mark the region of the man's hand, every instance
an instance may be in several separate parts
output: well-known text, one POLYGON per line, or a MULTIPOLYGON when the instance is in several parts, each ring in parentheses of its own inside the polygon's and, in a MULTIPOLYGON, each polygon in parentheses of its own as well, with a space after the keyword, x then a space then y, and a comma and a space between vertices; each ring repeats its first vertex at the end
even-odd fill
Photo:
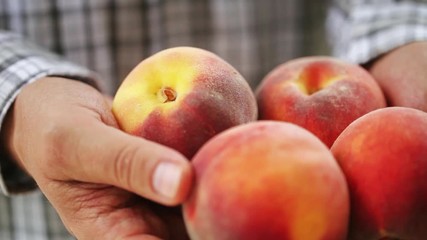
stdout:
POLYGON ((427 42, 417 42, 405 45, 390 52, 381 57, 372 64, 369 70, 380 85, 388 101, 390 106, 400 106, 416 108, 427 112, 427 42))
POLYGON ((44 78, 26 86, 18 96, 6 119, 2 136, 12 157, 35 179, 40 188, 58 212, 67 228, 79 239, 188 239, 178 208, 168 208, 155 204, 147 199, 169 206, 176 205, 185 200, 190 189, 193 174, 189 161, 176 151, 144 139, 132 136, 120 131, 110 109, 110 102, 95 89, 81 82, 60 78, 44 78))

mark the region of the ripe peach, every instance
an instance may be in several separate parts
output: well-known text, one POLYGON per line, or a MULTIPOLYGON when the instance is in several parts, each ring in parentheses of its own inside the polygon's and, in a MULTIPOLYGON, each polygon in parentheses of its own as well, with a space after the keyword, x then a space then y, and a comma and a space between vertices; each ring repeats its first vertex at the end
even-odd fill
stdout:
POLYGON ((231 128, 219 134, 207 142, 193 158, 193 162, 196 174, 196 183, 188 201, 184 203, 183 210, 185 222, 191 238, 195 240, 262 240, 266 239, 325 240, 345 239, 347 231, 349 208, 349 197, 344 175, 327 147, 310 132, 294 124, 276 121, 258 121, 231 128))
POLYGON ((287 62, 275 68, 263 79, 256 92, 259 110, 259 118, 269 120, 280 120, 294 123, 303 127, 315 134, 330 148, 334 141, 346 126, 359 117, 373 110, 387 106, 384 97, 378 85, 368 72, 358 65, 352 64, 330 57, 304 57, 287 62))
POLYGON ((345 174, 349 186, 351 207, 349 235, 351 240, 384 239, 425 240, 427 236, 427 113, 415 109, 399 107, 392 107, 376 110, 361 117, 349 125, 336 140, 331 149, 345 174))
POLYGON ((213 53, 200 49, 188 47, 178 47, 164 50, 144 60, 134 68, 122 83, 115 96, 113 103, 113 112, 121 128, 126 132, 160 143, 178 150, 187 157, 191 158, 204 142, 216 134, 230 127, 256 120, 257 116, 256 100, 252 91, 245 79, 230 65, 213 53))

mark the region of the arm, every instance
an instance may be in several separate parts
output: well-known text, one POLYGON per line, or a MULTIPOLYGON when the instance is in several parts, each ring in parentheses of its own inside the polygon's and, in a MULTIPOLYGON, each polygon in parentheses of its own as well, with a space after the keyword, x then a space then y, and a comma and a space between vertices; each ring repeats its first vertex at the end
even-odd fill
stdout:
MULTIPOLYGON (((97 86, 94 74, 83 68, 60 59, 59 57, 50 53, 41 50, 36 46, 24 40, 16 34, 0 30, 0 126, 0 130, 4 131, 3 122, 16 97, 24 86, 48 75, 57 75, 80 80, 96 87, 97 86)), ((26 173, 8 156, 7 151, 2 143, 1 147, 0 164, 0 191, 6 195, 34 189, 36 186, 32 178, 26 173)))

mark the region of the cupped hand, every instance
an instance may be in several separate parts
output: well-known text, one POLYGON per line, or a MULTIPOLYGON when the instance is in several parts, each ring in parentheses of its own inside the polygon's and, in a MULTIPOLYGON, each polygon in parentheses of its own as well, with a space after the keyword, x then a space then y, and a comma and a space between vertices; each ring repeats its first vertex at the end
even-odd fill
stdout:
POLYGON ((373 61, 368 68, 370 72, 378 82, 382 89, 388 101, 390 106, 399 106, 415 108, 420 110, 427 111, 427 41, 420 41, 407 44, 395 49, 373 61))
POLYGON ((52 77, 41 79, 24 87, 7 116, 3 130, 8 150, 17 163, 34 178, 42 191, 57 211, 68 230, 79 239, 188 239, 179 209, 167 207, 177 205, 184 201, 191 187, 193 174, 189 161, 179 153, 171 149, 135 136, 120 131, 110 109, 110 103, 99 91, 84 83, 73 80, 52 77))

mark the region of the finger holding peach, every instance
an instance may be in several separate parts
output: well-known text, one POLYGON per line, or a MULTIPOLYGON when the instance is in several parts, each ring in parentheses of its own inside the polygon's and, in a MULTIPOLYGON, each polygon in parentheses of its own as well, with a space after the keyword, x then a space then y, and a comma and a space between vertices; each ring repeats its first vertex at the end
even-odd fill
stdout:
POLYGON ((254 95, 250 87, 243 77, 229 64, 213 53, 201 49, 188 47, 178 47, 164 50, 144 60, 131 71, 118 90, 113 101, 113 112, 120 126, 124 131, 162 144, 174 148, 183 154, 190 159, 205 141, 218 133, 230 127, 256 120, 257 116, 257 107, 254 95))
POLYGON ((373 110, 386 106, 385 98, 379 86, 367 71, 355 64, 348 63, 332 57, 318 57, 312 56, 291 60, 275 68, 263 79, 256 92, 259 110, 259 118, 265 120, 279 120, 294 123, 305 128, 313 133, 323 141, 330 148, 334 141, 347 125, 359 117, 373 110))

